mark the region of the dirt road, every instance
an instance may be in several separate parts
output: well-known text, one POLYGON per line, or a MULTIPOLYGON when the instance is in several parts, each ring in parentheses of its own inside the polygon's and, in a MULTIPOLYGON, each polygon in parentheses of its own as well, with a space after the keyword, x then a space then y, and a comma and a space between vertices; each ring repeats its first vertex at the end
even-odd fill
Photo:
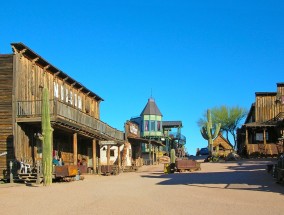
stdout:
POLYGON ((284 186, 275 183, 271 175, 266 172, 266 167, 267 161, 241 161, 243 162, 221 163, 201 163, 202 170, 197 172, 189 173, 163 174, 163 165, 156 166, 144 167, 135 173, 124 173, 117 176, 99 176, 89 175, 84 178, 86 180, 66 183, 56 183, 49 187, 38 186, 28 186, 22 185, 13 187, 9 186, 0 185, 0 215, 37 214, 49 215, 76 214, 207 214, 240 214, 244 215, 249 214, 265 215, 270 214, 276 215, 284 214, 284 186))

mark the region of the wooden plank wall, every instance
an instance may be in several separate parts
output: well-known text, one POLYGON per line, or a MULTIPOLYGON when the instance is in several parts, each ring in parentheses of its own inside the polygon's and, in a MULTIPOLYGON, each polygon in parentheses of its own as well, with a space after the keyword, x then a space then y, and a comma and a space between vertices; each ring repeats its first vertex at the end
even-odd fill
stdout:
POLYGON ((100 102, 84 93, 80 89, 76 89, 71 83, 68 83, 68 80, 64 80, 53 73, 46 68, 43 68, 43 66, 22 54, 17 52, 15 52, 18 64, 17 69, 17 101, 28 101, 41 100, 41 96, 42 88, 45 84, 49 90, 51 100, 55 97, 60 100, 67 103, 75 108, 79 109, 85 113, 95 118, 99 119, 99 104, 100 102), (80 109, 78 104, 80 99, 82 106, 80 109))
MULTIPOLYGON (((56 75, 47 68, 49 67, 44 68, 38 61, 31 59, 24 54, 14 49, 15 65, 15 101, 36 101, 42 99, 42 87, 45 86, 49 89, 50 99, 54 99, 55 97, 59 100, 95 118, 99 119, 99 104, 100 102, 84 93, 79 89, 75 88, 71 83, 68 83, 68 79, 64 80, 56 75), (81 108, 79 108, 79 97, 81 101, 81 108)), ((33 143, 33 129, 23 125, 18 124, 16 127, 15 155, 17 159, 30 163, 34 156, 35 147, 33 143)), ((26 107, 30 108, 37 108, 33 105, 26 107)), ((31 113, 35 111, 24 110, 31 113)))
POLYGON ((255 108, 256 112, 256 122, 264 122, 273 119, 279 112, 279 111, 276 106, 275 99, 276 101, 276 92, 274 96, 274 94, 262 94, 256 95, 256 104, 255 108))
POLYGON ((3 178, 4 174, 9 166, 9 161, 14 158, 13 149, 13 138, 12 105, 12 101, 13 79, 13 55, 0 55, 0 153, 7 152, 9 153, 4 156, 0 156, 0 178, 3 178))

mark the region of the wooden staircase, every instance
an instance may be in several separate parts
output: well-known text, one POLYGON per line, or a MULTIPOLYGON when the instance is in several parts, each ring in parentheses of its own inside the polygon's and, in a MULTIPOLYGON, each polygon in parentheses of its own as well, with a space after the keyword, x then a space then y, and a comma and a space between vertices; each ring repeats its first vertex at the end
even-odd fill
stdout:
MULTIPOLYGON (((37 183, 37 174, 35 173, 20 173, 14 177, 14 182, 17 183, 37 183)), ((39 177, 39 179, 38 183, 41 183, 43 181, 43 177, 41 177, 43 176, 39 177)))

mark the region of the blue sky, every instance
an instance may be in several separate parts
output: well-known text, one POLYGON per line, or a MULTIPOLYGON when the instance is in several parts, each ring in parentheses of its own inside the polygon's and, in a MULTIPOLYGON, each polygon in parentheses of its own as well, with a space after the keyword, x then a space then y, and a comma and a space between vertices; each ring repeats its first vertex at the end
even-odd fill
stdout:
POLYGON ((123 1, 114 0, 73 2, 64 0, 58 1, 46 1, 2 2, 0 10, 0 54, 11 53, 10 42, 22 42, 28 46, 48 61, 105 99, 101 106, 101 119, 119 130, 123 130, 123 125, 126 120, 141 113, 151 93, 166 120, 182 120, 184 126, 182 132, 187 138, 187 150, 193 155, 198 147, 203 147, 208 144, 201 136, 196 122, 207 108, 223 105, 233 106, 237 105, 249 109, 254 99, 255 92, 275 91, 277 82, 284 82, 284 1, 251 0, 195 1, 186 0, 174 1, 165 0, 123 1))

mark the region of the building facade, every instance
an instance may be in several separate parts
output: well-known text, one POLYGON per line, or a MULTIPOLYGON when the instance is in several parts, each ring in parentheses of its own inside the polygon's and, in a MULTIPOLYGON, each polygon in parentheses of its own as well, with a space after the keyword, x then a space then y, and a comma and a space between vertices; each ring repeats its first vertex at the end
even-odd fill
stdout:
POLYGON ((100 104, 103 100, 100 96, 90 90, 48 62, 28 47, 22 43, 12 43, 13 54, 0 55, 0 123, 0 153, 8 153, 0 158, 0 178, 7 176, 9 168, 9 162, 16 160, 32 165, 41 160, 42 154, 42 146, 39 138, 41 134, 41 117, 42 89, 47 88, 49 92, 50 104, 51 123, 54 130, 53 135, 53 156, 61 159, 66 164, 75 164, 82 163, 96 170, 100 152, 99 141, 111 140, 121 144, 124 142, 124 133, 108 125, 100 120, 100 104))
POLYGON ((277 92, 255 92, 255 101, 252 105, 249 112, 244 124, 237 132, 237 138, 238 152, 250 156, 258 155, 271 156, 276 156, 283 153, 284 124, 284 123, 284 83, 277 83, 277 92))

